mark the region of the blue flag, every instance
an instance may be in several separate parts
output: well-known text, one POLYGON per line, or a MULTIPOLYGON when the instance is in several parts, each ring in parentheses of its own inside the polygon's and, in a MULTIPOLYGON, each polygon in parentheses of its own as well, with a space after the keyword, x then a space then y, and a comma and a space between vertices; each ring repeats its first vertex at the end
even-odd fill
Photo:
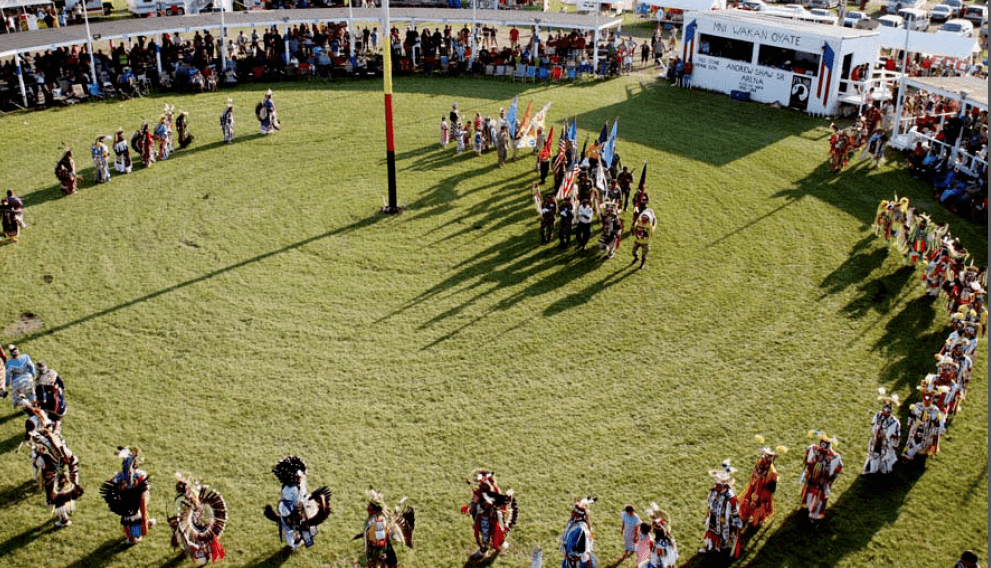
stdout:
POLYGON ((516 123, 518 100, 518 96, 515 96, 506 117, 509 129, 511 140, 516 140, 516 123))
POLYGON ((605 122, 598 138, 597 142, 600 146, 605 143, 608 139, 609 131, 608 123, 605 122))
POLYGON ((601 153, 602 162, 608 167, 612 164, 616 140, 618 132, 618 117, 614 122, 610 133, 601 153))
POLYGON ((577 138, 577 120, 573 119, 568 125, 566 133, 566 138, 570 140, 576 144, 577 138))

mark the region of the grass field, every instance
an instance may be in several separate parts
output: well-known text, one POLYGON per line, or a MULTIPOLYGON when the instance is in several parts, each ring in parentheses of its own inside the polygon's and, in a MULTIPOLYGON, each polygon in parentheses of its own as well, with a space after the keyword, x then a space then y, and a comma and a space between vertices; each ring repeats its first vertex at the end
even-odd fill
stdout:
POLYGON ((4 300, 0 308, 0 336, 63 374, 67 387, 66 439, 83 464, 84 495, 71 528, 54 533, 21 441, 21 419, 0 405, 0 566, 179 566, 164 524, 174 470, 186 471, 222 492, 233 514, 224 537, 229 566, 351 566, 361 547, 350 540, 364 520, 364 490, 372 484, 394 502, 406 494, 419 513, 418 548, 400 557, 406 567, 457 567, 474 551, 469 522, 458 510, 469 497, 463 478, 476 466, 491 466, 520 499, 522 518, 497 566, 528 567, 531 549, 544 547, 544 567, 560 563, 555 544, 576 495, 598 495, 593 511, 600 562, 607 564, 621 554, 618 520, 623 505, 657 501, 672 514, 684 565, 717 566, 721 562, 693 557, 701 539, 708 470, 732 457, 741 491, 754 461, 754 433, 793 449, 779 460, 782 479, 775 524, 750 538, 740 565, 759 567, 949 567, 966 547, 987 559, 987 364, 983 345, 964 412, 953 421, 939 456, 881 479, 859 478, 879 385, 913 401, 916 383, 936 366, 932 357, 948 332, 944 303, 926 300, 918 276, 868 230, 877 202, 898 191, 939 221, 947 221, 983 267, 987 262, 987 232, 947 213, 895 163, 871 170, 859 162, 837 175, 826 164, 828 130, 821 120, 707 93, 681 91, 637 76, 586 85, 547 87, 481 80, 397 79, 395 100, 401 216, 378 215, 386 185, 380 83, 273 84, 284 131, 262 138, 251 112, 267 84, 207 95, 155 97, 0 117, 0 184, 23 195, 30 226, 18 244, 0 247, 4 300), (493 155, 458 155, 437 145, 439 117, 457 100, 464 112, 496 115, 519 92, 521 103, 553 101, 549 117, 558 133, 563 118, 577 115, 581 138, 620 117, 618 152, 630 166, 649 161, 648 186, 660 222, 645 271, 629 267, 629 240, 612 261, 540 245, 529 187, 535 176, 529 156, 498 169, 493 155), (96 136, 156 119, 166 101, 189 113, 196 141, 171 159, 62 199, 52 172, 62 143, 74 146, 83 175, 92 180, 88 148, 96 136), (335 511, 312 548, 286 558, 261 507, 277 500, 279 485, 268 469, 286 453, 300 454, 310 466, 310 484, 331 487, 335 511), (137 548, 120 547, 118 521, 101 502, 96 487, 120 466, 112 451, 120 444, 139 444, 153 479, 153 511, 161 524, 137 548), (845 463, 823 528, 809 532, 797 512, 799 464, 808 429, 836 434, 845 463), (224 146, 217 120, 228 95, 235 99, 239 140, 224 146), (38 315, 40 328, 24 330, 15 324, 24 312, 38 315))

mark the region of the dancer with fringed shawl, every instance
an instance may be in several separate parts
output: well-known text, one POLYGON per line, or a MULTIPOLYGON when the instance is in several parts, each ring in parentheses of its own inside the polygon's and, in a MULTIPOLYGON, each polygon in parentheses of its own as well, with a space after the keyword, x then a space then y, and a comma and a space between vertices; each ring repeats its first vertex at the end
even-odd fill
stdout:
POLYGON ((79 460, 68 447, 60 434, 51 428, 43 412, 35 406, 31 406, 36 421, 26 434, 27 444, 31 450, 31 457, 36 479, 46 498, 46 504, 52 507, 52 513, 56 520, 54 527, 58 529, 71 525, 70 515, 75 511, 75 501, 83 495, 84 491, 79 482, 79 460))
POLYGON ((470 504, 462 507, 461 512, 471 515, 473 522, 473 531, 478 548, 471 558, 476 560, 485 556, 490 550, 501 551, 508 547, 506 540, 516 522, 518 515, 518 506, 512 489, 502 493, 499 489, 493 472, 485 470, 477 470, 473 476, 473 480, 465 480, 472 487, 472 499, 470 504))
POLYGON ((276 509, 267 504, 264 510, 265 517, 278 524, 280 541, 284 542, 294 552, 302 545, 309 547, 313 545, 318 526, 328 518, 331 512, 330 500, 332 494, 327 487, 322 486, 310 494, 307 487, 307 466, 299 456, 290 455, 285 457, 272 468, 272 472, 282 484, 281 498, 276 509))
POLYGON ((150 478, 144 470, 138 469, 140 450, 136 445, 131 447, 118 447, 117 457, 122 459, 121 470, 113 477, 101 485, 100 492, 111 511, 121 517, 121 527, 128 544, 138 544, 157 521, 149 516, 148 509, 150 498, 150 478))
POLYGON ((393 511, 389 511, 381 494, 372 489, 368 490, 369 501, 367 508, 368 515, 361 533, 355 536, 353 540, 362 539, 364 544, 364 557, 361 565, 367 568, 394 568, 398 566, 398 559, 392 543, 393 539, 402 541, 409 549, 413 549, 413 536, 415 525, 415 512, 412 507, 404 506, 407 497, 403 497, 393 511))

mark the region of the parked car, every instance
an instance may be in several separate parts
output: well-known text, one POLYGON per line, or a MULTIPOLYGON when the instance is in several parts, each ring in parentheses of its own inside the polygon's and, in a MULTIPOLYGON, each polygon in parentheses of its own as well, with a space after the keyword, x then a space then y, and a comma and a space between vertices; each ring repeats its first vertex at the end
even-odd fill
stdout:
POLYGON ((836 15, 832 14, 830 10, 823 8, 814 8, 809 11, 809 15, 806 19, 815 23, 827 25, 836 25, 838 18, 836 15))
POLYGON ((903 18, 905 28, 912 30, 924 32, 928 30, 929 24, 929 17, 927 12, 923 10, 910 8, 903 8, 897 12, 897 15, 903 18))
POLYGON ((766 3, 762 0, 745 0, 741 5, 741 9, 749 11, 766 11, 767 7, 766 3))
POLYGON ((907 8, 919 9, 925 6, 927 0, 890 0, 886 10, 887 14, 896 14, 900 9, 907 8))
POLYGON ((905 23, 903 18, 899 16, 895 15, 885 15, 878 18, 878 24, 885 27, 898 28, 905 28, 905 23))
POLYGON ((952 19, 943 24, 937 31, 937 33, 944 34, 942 33, 957 35, 964 37, 972 37, 974 28, 972 23, 967 20, 956 18, 958 19, 952 19))
POLYGON ((953 9, 952 18, 962 17, 965 7, 963 0, 944 0, 943 3, 953 9))
POLYGON ((956 15, 953 8, 946 4, 936 4, 930 11, 930 20, 934 22, 944 22, 952 18, 956 15))
POLYGON ((842 23, 843 26, 852 28, 856 27, 858 20, 869 19, 866 13, 859 11, 848 11, 844 16, 842 23))
POLYGON ((985 27, 987 23, 988 7, 986 6, 967 6, 963 14, 963 18, 971 22, 975 28, 981 28, 985 27))
POLYGON ((809 8, 815 8, 828 9, 837 8, 839 5, 839 0, 810 0, 808 4, 809 8))

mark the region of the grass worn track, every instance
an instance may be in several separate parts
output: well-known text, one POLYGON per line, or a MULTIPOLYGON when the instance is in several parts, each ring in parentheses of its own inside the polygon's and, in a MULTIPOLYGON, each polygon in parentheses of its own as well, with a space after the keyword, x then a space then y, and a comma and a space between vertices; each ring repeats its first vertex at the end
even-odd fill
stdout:
POLYGON ((84 497, 70 529, 53 532, 20 440, 21 420, 4 405, 0 420, 0 566, 178 566, 162 524, 136 549, 118 547, 118 526, 95 490, 120 464, 111 451, 119 444, 141 445, 153 478, 153 513, 164 523, 173 470, 187 471, 225 495, 233 515, 224 538, 230 566, 350 566, 360 548, 350 540, 364 518, 364 490, 372 484, 394 502, 404 494, 419 511, 418 549, 402 557, 406 566, 461 566, 473 548, 468 520, 457 512, 468 496, 462 478, 476 466, 488 464, 519 497, 523 514, 499 566, 529 566, 529 550, 542 545, 547 567, 560 562, 555 543, 575 495, 592 494, 601 563, 619 557, 618 516, 624 504, 657 501, 672 514, 685 565, 719 565, 692 555, 700 542, 708 470, 730 456, 742 490, 754 458, 753 434, 793 449, 782 459, 777 521, 750 540, 743 566, 772 567, 948 566, 968 547, 987 559, 987 365, 983 346, 964 412, 954 420, 938 458, 878 480, 859 479, 878 385, 914 401, 915 384, 935 366, 932 356, 948 333, 943 303, 926 301, 918 276, 867 230, 878 201, 897 192, 951 227, 984 266, 987 262, 987 232, 943 211, 897 164, 870 170, 859 162, 837 176, 827 168, 827 124, 803 115, 629 77, 585 86, 535 86, 483 80, 397 79, 395 103, 401 216, 377 215, 385 188, 382 99, 378 83, 274 85, 284 132, 261 138, 251 111, 267 85, 208 95, 157 97, 0 117, 0 184, 23 195, 30 227, 17 245, 0 247, 4 289, 0 328, 31 311, 44 325, 25 335, 1 334, 62 373, 69 393, 65 437, 83 462, 84 497), (530 157, 496 169, 494 154, 458 156, 437 146, 439 119, 456 99, 464 112, 496 115, 519 92, 521 103, 554 101, 549 116, 557 134, 564 116, 577 116, 582 138, 620 116, 618 150, 627 164, 649 163, 648 185, 659 224, 646 270, 628 268, 629 240, 612 262, 540 245, 528 186, 535 178, 530 157), (83 174, 92 179, 88 148, 95 136, 156 119, 166 101, 189 112, 196 141, 171 159, 62 199, 52 172, 62 142, 74 145, 83 174), (261 507, 279 496, 270 466, 289 451, 308 460, 311 485, 330 485, 336 509, 312 548, 285 559, 261 507), (795 517, 801 449, 813 427, 838 436, 845 463, 824 528, 812 534, 795 517), (216 122, 228 95, 236 99, 239 141, 224 145, 216 122))

